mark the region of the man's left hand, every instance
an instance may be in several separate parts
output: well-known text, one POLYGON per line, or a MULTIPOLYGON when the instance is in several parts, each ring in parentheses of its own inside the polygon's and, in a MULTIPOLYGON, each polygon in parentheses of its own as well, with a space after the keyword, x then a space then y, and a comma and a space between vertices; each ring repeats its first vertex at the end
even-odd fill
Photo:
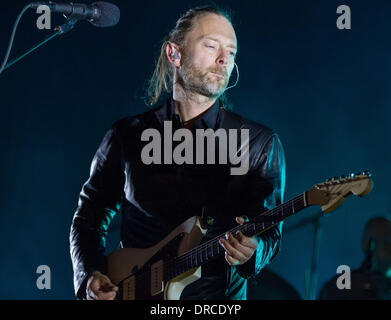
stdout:
MULTIPOLYGON (((256 236, 250 237, 245 236, 241 231, 237 231, 234 237, 230 232, 225 233, 225 238, 220 238, 219 242, 225 250, 225 258, 229 265, 234 266, 243 264, 249 260, 258 246, 258 241, 256 236)), ((246 217, 236 217, 236 222, 242 225, 246 221, 246 217)))

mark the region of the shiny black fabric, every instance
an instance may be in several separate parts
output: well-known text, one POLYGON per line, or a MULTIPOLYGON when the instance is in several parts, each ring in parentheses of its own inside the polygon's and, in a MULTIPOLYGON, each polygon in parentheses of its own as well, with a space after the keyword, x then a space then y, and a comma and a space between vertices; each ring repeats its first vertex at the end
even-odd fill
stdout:
MULTIPOLYGON (((237 114, 224 109, 222 104, 219 100, 203 115, 193 123, 192 130, 199 129, 249 129, 250 134, 249 151, 249 172, 244 175, 230 175, 230 164, 144 164, 141 159, 141 151, 148 142, 141 141, 141 134, 145 129, 154 128, 163 134, 163 123, 168 120, 172 121, 173 131, 182 127, 179 117, 174 111, 172 97, 165 104, 139 115, 125 118, 114 123, 103 139, 92 161, 89 178, 81 190, 77 209, 72 222, 70 236, 70 249, 74 272, 74 286, 76 296, 80 299, 85 298, 86 283, 90 274, 96 270, 106 273, 105 243, 108 226, 116 213, 122 212, 121 243, 122 247, 135 247, 146 248, 156 244, 186 219, 196 215, 200 216, 202 212, 215 220, 204 237, 205 241, 223 233, 236 225, 235 216, 245 215, 250 218, 281 203, 283 197, 285 180, 285 161, 283 148, 276 133, 266 127, 243 118, 237 114)), ((246 286, 248 277, 258 274, 265 265, 269 263, 279 250, 282 222, 279 225, 258 236, 260 242, 257 250, 249 261, 240 266, 230 267, 222 257, 202 267, 202 278, 187 287, 182 294, 181 299, 246 299, 246 286)))

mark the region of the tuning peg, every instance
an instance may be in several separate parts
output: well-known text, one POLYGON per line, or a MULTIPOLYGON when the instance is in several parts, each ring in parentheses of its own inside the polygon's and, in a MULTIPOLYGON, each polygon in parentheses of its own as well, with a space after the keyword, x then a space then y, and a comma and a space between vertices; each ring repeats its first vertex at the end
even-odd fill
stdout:
POLYGON ((367 170, 366 169, 363 173, 363 175, 365 175, 369 177, 371 176, 371 173, 367 170))

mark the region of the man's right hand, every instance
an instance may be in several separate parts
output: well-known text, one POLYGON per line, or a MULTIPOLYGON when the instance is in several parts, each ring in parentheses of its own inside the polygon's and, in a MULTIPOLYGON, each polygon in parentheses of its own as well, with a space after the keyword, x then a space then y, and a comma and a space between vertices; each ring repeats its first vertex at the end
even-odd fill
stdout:
POLYGON ((116 296, 117 290, 118 292, 118 287, 113 284, 109 278, 105 275, 98 271, 95 271, 88 280, 86 290, 86 296, 88 300, 114 300, 116 296))

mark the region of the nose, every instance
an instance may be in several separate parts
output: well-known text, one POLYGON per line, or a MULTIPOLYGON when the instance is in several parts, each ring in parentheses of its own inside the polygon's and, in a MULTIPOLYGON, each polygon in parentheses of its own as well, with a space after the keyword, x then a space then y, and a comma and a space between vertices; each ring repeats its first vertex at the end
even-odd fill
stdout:
POLYGON ((219 55, 217 59, 217 63, 220 65, 228 65, 228 59, 229 61, 228 52, 224 50, 221 50, 219 55))

